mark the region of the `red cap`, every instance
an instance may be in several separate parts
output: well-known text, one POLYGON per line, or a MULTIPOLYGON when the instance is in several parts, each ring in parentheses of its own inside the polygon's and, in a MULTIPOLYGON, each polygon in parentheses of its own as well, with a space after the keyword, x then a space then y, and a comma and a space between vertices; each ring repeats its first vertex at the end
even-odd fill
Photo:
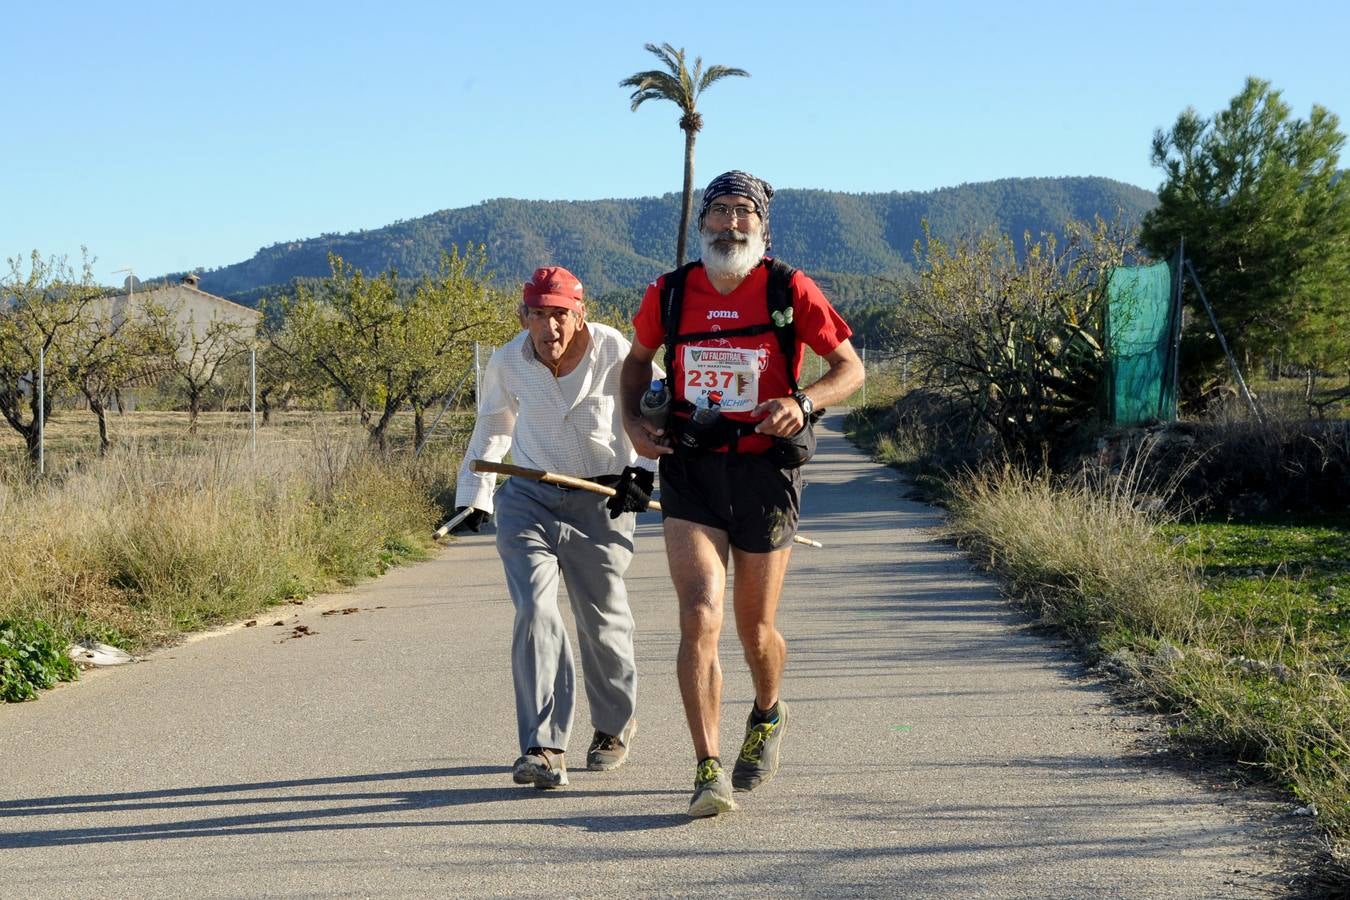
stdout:
POLYGON ((523 287, 523 303, 528 307, 554 306, 566 308, 579 312, 583 310, 583 287, 579 280, 568 270, 560 266, 547 266, 536 269, 532 277, 523 287))

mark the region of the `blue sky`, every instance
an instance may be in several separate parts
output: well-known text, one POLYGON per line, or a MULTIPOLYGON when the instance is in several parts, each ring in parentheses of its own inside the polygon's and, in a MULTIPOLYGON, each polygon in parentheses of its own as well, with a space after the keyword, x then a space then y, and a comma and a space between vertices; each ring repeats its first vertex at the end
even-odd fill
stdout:
POLYGON ((631 113, 621 78, 657 63, 642 44, 667 41, 709 62, 740 66, 753 76, 716 83, 699 102, 706 121, 697 146, 697 182, 730 168, 748 168, 777 185, 858 192, 920 190, 1014 176, 1099 175, 1155 189, 1160 179, 1148 160, 1150 137, 1189 104, 1207 115, 1225 106, 1250 74, 1272 81, 1301 118, 1317 103, 1350 118, 1350 72, 1344 44, 1350 19, 1346 3, 1159 3, 1047 5, 952 2, 668 4, 611 3, 255 2, 5 2, 0 73, 6 126, 0 141, 0 256, 92 253, 100 282, 121 282, 113 270, 130 265, 141 277, 241 261, 270 243, 379 226, 496 197, 576 199, 654 195, 680 189, 682 141, 673 104, 652 101, 631 113))

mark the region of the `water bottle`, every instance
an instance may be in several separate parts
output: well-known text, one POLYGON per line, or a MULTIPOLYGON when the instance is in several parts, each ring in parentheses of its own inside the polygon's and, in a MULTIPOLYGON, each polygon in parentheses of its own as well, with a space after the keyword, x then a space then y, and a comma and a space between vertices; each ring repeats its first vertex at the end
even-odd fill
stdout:
POLYGON ((723 395, 721 391, 712 391, 700 397, 691 416, 691 421, 698 426, 708 426, 715 422, 720 415, 720 408, 723 395))
POLYGON ((671 396, 663 379, 654 379, 651 383, 649 390, 642 395, 640 403, 640 415, 655 428, 664 430, 667 426, 671 402, 671 396))
POLYGON ((717 390, 697 398, 694 403, 694 407, 687 424, 680 434, 680 444, 691 449, 699 449, 704 445, 705 436, 719 419, 722 393, 717 390))

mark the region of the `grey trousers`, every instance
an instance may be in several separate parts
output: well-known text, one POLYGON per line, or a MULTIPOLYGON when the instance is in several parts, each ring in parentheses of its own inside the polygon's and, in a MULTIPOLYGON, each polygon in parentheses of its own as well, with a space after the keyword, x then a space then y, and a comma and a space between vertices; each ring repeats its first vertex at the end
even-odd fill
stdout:
POLYGON ((633 647, 634 624, 623 579, 632 557, 636 515, 630 512, 611 520, 602 495, 512 477, 496 494, 496 542, 515 609, 512 658, 519 744, 522 754, 530 747, 567 748, 575 709, 575 662, 558 601, 559 573, 565 582, 580 646, 583 677, 594 729, 617 735, 634 715, 636 699, 636 669, 633 647))

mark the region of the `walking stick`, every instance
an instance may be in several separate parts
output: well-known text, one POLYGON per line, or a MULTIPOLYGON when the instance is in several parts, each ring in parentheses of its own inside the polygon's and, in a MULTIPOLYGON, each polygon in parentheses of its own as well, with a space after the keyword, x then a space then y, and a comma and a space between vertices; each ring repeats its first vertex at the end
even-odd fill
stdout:
POLYGON ((465 507, 462 511, 438 528, 433 534, 433 539, 438 539, 446 535, 456 526, 469 516, 474 511, 474 507, 465 507))
MULTIPOLYGON (((494 473, 525 478, 575 489, 579 489, 611 497, 619 493, 615 489, 586 479, 508 464, 491 462, 479 459, 472 461, 470 465, 471 471, 478 473, 494 473)), ((818 548, 823 546, 820 542, 798 535, 794 535, 793 542, 818 548)), ((661 507, 658 501, 651 500, 647 509, 659 511, 661 507)), ((445 528, 454 527, 449 522, 445 528)))

